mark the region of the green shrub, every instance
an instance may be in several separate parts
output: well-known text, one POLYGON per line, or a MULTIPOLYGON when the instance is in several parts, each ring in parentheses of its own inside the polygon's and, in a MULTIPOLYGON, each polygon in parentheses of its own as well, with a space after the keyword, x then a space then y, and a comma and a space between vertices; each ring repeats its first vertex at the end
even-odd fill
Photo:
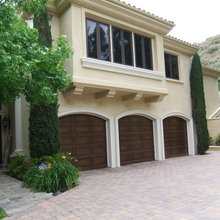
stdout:
POLYGON ((217 146, 220 146, 220 134, 219 134, 216 139, 215 142, 217 146))
POLYGON ((7 217, 7 215, 5 211, 0 207, 0 219, 4 219, 2 218, 7 217))
POLYGON ((64 160, 64 159, 72 163, 72 165, 73 163, 74 165, 77 160, 73 157, 72 157, 71 153, 66 152, 68 153, 59 153, 49 156, 45 156, 38 158, 32 158, 31 161, 33 164, 38 165, 42 163, 46 163, 47 164, 51 163, 51 164, 56 162, 64 160))
POLYGON ((29 144, 30 154, 31 158, 38 158, 42 157, 46 155, 52 155, 58 153, 60 149, 60 139, 58 122, 58 105, 57 103, 53 103, 51 104, 42 104, 36 105, 32 104, 30 108, 29 127, 29 144))
POLYGON ((197 145, 198 153, 201 154, 205 154, 209 147, 209 141, 210 143, 209 137, 208 126, 207 128, 206 111, 205 100, 203 82, 203 77, 202 68, 199 55, 195 53, 192 61, 190 75, 191 98, 192 104, 192 114, 195 125, 197 137, 197 145))
POLYGON ((46 168, 41 170, 40 171, 38 166, 36 166, 30 167, 24 177, 24 186, 30 188, 34 191, 48 192, 56 192, 57 190, 64 191, 78 185, 79 171, 79 170, 68 161, 65 159, 61 159, 63 160, 54 161, 51 163, 46 164, 48 168, 46 168))
POLYGON ((30 161, 27 160, 25 156, 19 155, 20 156, 16 156, 10 159, 10 161, 7 166, 8 168, 8 174, 11 176, 16 178, 20 180, 23 180, 23 177, 24 175, 27 171, 31 164, 30 161))

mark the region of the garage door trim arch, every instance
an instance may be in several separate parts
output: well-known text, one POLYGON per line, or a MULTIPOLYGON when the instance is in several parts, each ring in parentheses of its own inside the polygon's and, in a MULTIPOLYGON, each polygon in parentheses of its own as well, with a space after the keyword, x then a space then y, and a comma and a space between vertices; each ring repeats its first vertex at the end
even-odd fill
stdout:
POLYGON ((123 112, 119 114, 115 117, 116 133, 116 155, 117 167, 120 167, 120 150, 119 131, 119 119, 120 119, 127 116, 136 115, 145 117, 152 120, 153 124, 153 134, 154 146, 155 160, 162 160, 161 143, 160 121, 158 117, 152 114, 142 110, 132 110, 124 112, 123 112))
MULTIPOLYGON (((187 125, 187 129, 188 145, 188 151, 189 155, 195 155, 195 143, 194 136, 193 121, 192 117, 190 117, 183 113, 179 112, 172 112, 174 113, 169 113, 164 115, 161 119, 161 123, 162 131, 163 131, 163 120, 169 117, 177 117, 181 118, 185 120, 187 125)), ((164 136, 164 132, 161 132, 162 134, 162 139, 163 159, 165 159, 165 151, 164 136)))
POLYGON ((116 167, 115 151, 114 142, 115 137, 114 136, 114 117, 106 113, 96 109, 86 108, 67 108, 59 110, 58 115, 59 118, 65 116, 71 115, 78 114, 92 115, 103 119, 106 121, 106 131, 107 157, 107 165, 112 168, 116 167))

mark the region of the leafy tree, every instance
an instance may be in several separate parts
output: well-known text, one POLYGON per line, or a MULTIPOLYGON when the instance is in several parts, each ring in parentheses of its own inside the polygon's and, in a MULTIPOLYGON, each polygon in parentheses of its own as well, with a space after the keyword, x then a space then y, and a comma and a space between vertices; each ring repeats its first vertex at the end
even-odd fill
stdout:
POLYGON ((198 152, 199 154, 203 154, 208 150, 209 144, 209 135, 207 125, 206 114, 206 110, 204 94, 203 81, 203 77, 202 68, 199 55, 196 53, 193 57, 190 75, 191 96, 192 100, 192 113, 194 121, 196 127, 197 139, 197 146, 198 152))
POLYGON ((58 90, 62 90, 68 86, 71 80, 64 67, 65 61, 72 53, 70 48, 64 37, 58 38, 56 46, 52 46, 50 29, 43 29, 43 27, 49 28, 48 19, 47 21, 46 0, 19 1, 9 0, 0 1, 0 78, 0 98, 2 103, 7 104, 13 102, 24 93, 26 99, 30 104, 30 153, 32 157, 38 157, 45 155, 56 153, 59 149, 60 145, 59 137, 57 108, 58 90), (24 10, 36 9, 34 14, 35 18, 35 26, 39 30, 40 36, 36 29, 29 28, 25 22, 21 20, 15 9, 15 1, 20 7, 22 3, 24 10))
POLYGON ((20 18, 15 9, 13 1, 6 0, 4 1, 0 1, 0 74, 0 97, 1 103, 6 104, 12 103, 23 94, 25 95, 28 102, 36 104, 43 103, 52 103, 57 100, 58 95, 57 91, 65 89, 69 85, 71 78, 67 73, 64 67, 65 61, 72 53, 68 44, 64 37, 58 38, 56 46, 48 48, 39 44, 37 30, 29 28, 27 24, 20 18))
MULTIPOLYGON (((58 121, 58 109, 57 90, 54 90, 55 98, 53 103, 42 104, 36 103, 32 103, 30 107, 29 130, 29 135, 30 153, 31 157, 41 157, 45 155, 50 155, 54 154, 58 152, 60 148, 60 139, 58 121)), ((50 25, 49 25, 47 9, 46 7, 48 2, 47 0, 24 0, 19 2, 23 7, 24 11, 33 13, 34 17, 33 22, 34 28, 38 30, 39 34, 38 40, 41 45, 47 48, 52 48, 52 39, 50 25)), ((51 67, 47 68, 44 67, 48 65, 45 62, 35 73, 34 78, 44 77, 52 75, 54 71, 51 67)), ((47 57, 53 61, 54 57, 52 56, 47 57)))

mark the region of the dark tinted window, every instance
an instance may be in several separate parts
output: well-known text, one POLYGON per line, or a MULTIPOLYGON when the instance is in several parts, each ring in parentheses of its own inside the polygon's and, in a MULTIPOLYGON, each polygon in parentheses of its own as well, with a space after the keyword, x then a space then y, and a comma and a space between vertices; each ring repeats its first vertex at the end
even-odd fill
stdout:
POLYGON ((96 23, 95 21, 87 20, 87 43, 88 53, 88 57, 97 58, 97 42, 96 29, 97 31, 96 23))
POLYGON ((165 53, 165 65, 166 77, 169 78, 175 79, 179 79, 178 63, 178 61, 177 56, 176 56, 169 54, 165 53))
POLYGON ((152 70, 153 69, 152 62, 152 54, 151 43, 151 39, 147 38, 144 38, 144 42, 145 54, 145 61, 146 67, 144 68, 152 70))
POLYGON ((100 38, 101 48, 101 52, 100 56, 102 60, 109 60, 110 58, 109 37, 109 26, 104 24, 100 24, 100 38))
POLYGON ((133 65, 132 48, 132 44, 131 33, 129 32, 124 31, 124 44, 125 60, 125 64, 128 65, 133 65))
POLYGON ((110 59, 110 51, 109 32, 109 25, 105 24, 95 21, 88 19, 87 20, 87 49, 88 57, 97 58, 103 60, 109 61, 110 59))
POLYGON ((113 49, 114 53, 113 52, 114 58, 114 62, 128 65, 133 65, 132 48, 132 38, 131 33, 115 27, 112 28, 113 45, 113 49))
POLYGON ((121 47, 121 33, 120 29, 115 28, 111 29, 113 30, 113 35, 112 33, 113 37, 112 35, 113 39, 113 48, 114 62, 117 63, 122 63, 121 47))
POLYGON ((137 35, 135 35, 135 45, 136 61, 136 66, 141 68, 143 67, 142 58, 142 50, 141 37, 137 35))
POLYGON ((151 43, 151 39, 141 36, 135 34, 135 46, 136 62, 136 66, 138 67, 152 70, 152 60, 151 43))

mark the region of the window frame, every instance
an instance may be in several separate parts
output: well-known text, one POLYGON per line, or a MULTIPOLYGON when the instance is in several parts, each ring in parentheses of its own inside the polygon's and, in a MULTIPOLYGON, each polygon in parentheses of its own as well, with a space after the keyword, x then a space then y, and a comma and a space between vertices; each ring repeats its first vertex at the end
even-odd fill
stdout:
POLYGON ((95 59, 102 61, 105 61, 117 64, 143 69, 143 70, 147 70, 154 71, 154 64, 153 45, 153 38, 149 37, 144 34, 143 35, 139 33, 134 31, 121 28, 116 25, 115 25, 110 22, 103 22, 95 18, 88 16, 85 17, 86 37, 86 54, 88 58, 95 59), (149 49, 150 55, 150 68, 147 68, 146 55, 146 49, 142 47, 142 61, 145 65, 142 67, 137 67, 136 52, 135 40, 135 36, 139 36, 141 39, 143 45, 145 45, 145 39, 149 40, 150 42, 150 51, 149 49), (89 51, 88 34, 87 21, 91 21, 95 23, 97 28, 96 33, 96 57, 89 56, 89 51), (109 42, 108 47, 108 56, 109 54, 108 60, 102 59, 101 56, 101 49, 100 30, 100 24, 102 24, 108 26, 108 38, 109 42), (120 38, 121 44, 120 48, 121 54, 120 53, 121 58, 121 62, 115 62, 114 49, 114 38, 113 34, 114 28, 119 30, 120 32, 120 38), (125 33, 129 33, 130 37, 130 41, 129 45, 130 49, 131 64, 126 64, 125 44, 124 37, 125 33))
POLYGON ((164 54, 164 57, 165 71, 166 78, 174 80, 180 80, 179 62, 179 56, 175 54, 169 53, 171 52, 167 52, 165 50, 164 54), (170 71, 169 75, 170 73, 170 76, 168 76, 168 74, 166 70, 166 55, 170 56, 169 57, 169 61, 168 59, 170 71), (173 57, 175 57, 176 61, 177 71, 177 73, 174 73, 173 69, 172 58, 173 57), (177 77, 174 76, 177 75, 177 77))
POLYGON ((84 19, 86 20, 86 39, 87 57, 89 58, 96 59, 104 61, 111 62, 111 46, 110 29, 110 25, 103 22, 102 22, 89 18, 84 19), (94 57, 89 56, 88 40, 88 36, 87 21, 89 20, 96 23, 96 48, 97 52, 96 52, 97 57, 96 58, 94 57), (109 53, 109 59, 107 60, 101 58, 101 46, 100 29, 100 24, 102 24, 108 26, 108 35, 109 43, 108 47, 109 53))

